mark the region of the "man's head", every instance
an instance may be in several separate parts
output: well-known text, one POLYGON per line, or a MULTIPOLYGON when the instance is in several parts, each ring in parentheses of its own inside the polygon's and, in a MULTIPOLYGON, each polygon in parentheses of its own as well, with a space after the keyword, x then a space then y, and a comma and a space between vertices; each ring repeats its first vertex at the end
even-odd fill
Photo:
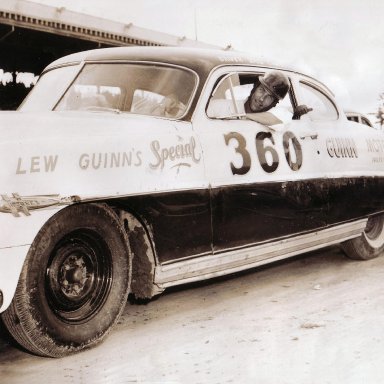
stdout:
POLYGON ((259 79, 260 83, 256 84, 251 93, 247 102, 248 104, 249 112, 263 112, 268 110, 276 105, 280 100, 284 98, 287 93, 289 89, 289 83, 287 77, 281 72, 277 71, 273 71, 265 74, 259 79))

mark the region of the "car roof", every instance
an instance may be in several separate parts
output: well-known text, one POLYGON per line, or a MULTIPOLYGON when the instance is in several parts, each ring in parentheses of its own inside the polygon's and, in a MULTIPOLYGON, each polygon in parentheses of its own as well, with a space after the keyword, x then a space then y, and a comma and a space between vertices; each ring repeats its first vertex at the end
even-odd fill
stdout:
POLYGON ((250 56, 250 55, 233 51, 216 50, 212 49, 191 48, 169 47, 117 47, 113 48, 105 48, 79 52, 60 58, 49 65, 47 69, 55 66, 84 61, 150 61, 182 65, 191 68, 202 67, 209 71, 213 68, 225 64, 242 64, 246 65, 255 64, 270 67, 277 67, 268 62, 250 56))
POLYGON ((365 114, 361 112, 359 112, 352 110, 344 110, 345 114, 348 115, 357 115, 364 116, 365 118, 365 114))
POLYGON ((97 61, 102 62, 125 61, 154 62, 184 66, 193 70, 199 75, 200 79, 204 81, 211 71, 217 67, 227 65, 240 65, 255 66, 263 68, 283 70, 304 76, 315 81, 333 94, 325 84, 309 75, 303 73, 282 63, 272 62, 262 58, 258 58, 247 53, 237 51, 201 48, 179 47, 121 47, 103 48, 84 51, 68 55, 56 60, 46 67, 44 71, 60 66, 72 63, 89 62, 97 61))
POLYGON ((184 66, 194 70, 200 75, 207 75, 213 69, 219 66, 228 65, 249 65, 273 69, 278 69, 296 73, 309 77, 311 77, 300 72, 281 63, 273 62, 247 54, 242 52, 211 49, 175 47, 121 47, 103 48, 84 51, 68 55, 56 60, 46 67, 47 70, 57 66, 73 63, 79 63, 85 61, 102 61, 106 62, 115 61, 141 61, 156 62, 184 66))

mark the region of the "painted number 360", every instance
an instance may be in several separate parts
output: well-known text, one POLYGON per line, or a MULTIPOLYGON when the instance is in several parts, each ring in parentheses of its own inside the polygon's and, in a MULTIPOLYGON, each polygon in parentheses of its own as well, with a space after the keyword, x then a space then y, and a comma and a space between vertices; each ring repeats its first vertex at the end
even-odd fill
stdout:
MULTIPOLYGON (((270 173, 274 172, 278 168, 279 162, 279 158, 278 153, 275 148, 275 140, 271 132, 258 132, 255 139, 256 149, 259 162, 264 171, 270 173)), ((237 140, 237 145, 235 148, 236 153, 240 154, 242 158, 242 167, 236 167, 231 161, 231 170, 233 174, 242 175, 246 174, 251 169, 251 157, 249 152, 246 147, 246 141, 243 135, 236 132, 231 132, 224 135, 226 145, 229 145, 230 140, 237 140)), ((286 131, 283 136, 283 146, 286 160, 290 168, 294 171, 299 170, 302 164, 302 152, 300 143, 296 137, 292 132, 286 131), (295 155, 291 157, 291 147, 293 150, 295 155)))

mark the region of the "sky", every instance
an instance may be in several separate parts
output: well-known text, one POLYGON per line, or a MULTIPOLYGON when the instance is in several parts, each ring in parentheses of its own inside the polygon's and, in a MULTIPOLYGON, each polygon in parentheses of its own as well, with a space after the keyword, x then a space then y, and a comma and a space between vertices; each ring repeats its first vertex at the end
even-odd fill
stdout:
MULTIPOLYGON (((316 78, 325 83, 335 94, 342 107, 365 113, 376 112, 379 104, 379 96, 384 90, 384 0, 198 0, 33 0, 39 3, 60 7, 79 12, 135 25, 141 27, 198 40, 223 47, 230 45, 237 51, 246 52, 271 62, 284 63, 316 78)), ((370 116, 371 120, 375 120, 375 116, 370 116)))

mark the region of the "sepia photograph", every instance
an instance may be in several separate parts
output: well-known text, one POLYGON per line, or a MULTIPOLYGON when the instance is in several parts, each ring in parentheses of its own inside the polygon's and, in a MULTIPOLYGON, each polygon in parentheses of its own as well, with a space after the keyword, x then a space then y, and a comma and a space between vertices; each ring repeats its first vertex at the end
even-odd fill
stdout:
POLYGON ((239 0, 0 0, 0 347, 0 382, 10 384, 121 384, 125 383, 154 384, 380 384, 384 375, 384 307, 381 300, 384 283, 384 3, 378 0, 239 0))

